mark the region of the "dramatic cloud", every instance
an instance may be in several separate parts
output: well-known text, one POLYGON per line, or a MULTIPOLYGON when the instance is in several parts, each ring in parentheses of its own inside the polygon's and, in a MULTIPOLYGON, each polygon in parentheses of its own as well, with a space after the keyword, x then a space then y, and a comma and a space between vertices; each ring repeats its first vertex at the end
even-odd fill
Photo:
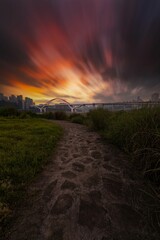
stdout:
POLYGON ((45 0, 0 0, 0 91, 9 94, 13 93, 27 95, 32 97, 38 102, 47 100, 54 97, 64 97, 74 102, 85 102, 118 101, 132 99, 139 95, 146 97, 155 91, 160 91, 160 0, 45 0))

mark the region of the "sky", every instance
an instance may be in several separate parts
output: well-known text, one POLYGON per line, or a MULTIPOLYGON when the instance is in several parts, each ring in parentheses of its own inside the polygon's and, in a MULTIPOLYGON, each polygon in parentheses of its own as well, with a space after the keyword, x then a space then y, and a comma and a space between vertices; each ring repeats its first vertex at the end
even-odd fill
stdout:
POLYGON ((0 0, 0 91, 7 95, 14 94, 22 94, 33 98, 36 103, 42 103, 56 97, 64 98, 70 102, 113 102, 131 100, 139 96, 143 98, 149 98, 153 92, 160 92, 160 0, 0 0))

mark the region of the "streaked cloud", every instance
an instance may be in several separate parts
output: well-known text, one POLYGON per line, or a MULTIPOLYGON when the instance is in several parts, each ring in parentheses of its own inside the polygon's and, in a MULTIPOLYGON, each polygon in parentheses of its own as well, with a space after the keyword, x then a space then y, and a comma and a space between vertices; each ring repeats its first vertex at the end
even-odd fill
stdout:
POLYGON ((83 102, 87 101, 91 102, 98 101, 113 101, 131 99, 138 95, 145 97, 154 91, 160 91, 160 0, 153 0, 64 0, 0 0, 0 80, 1 90, 8 94, 12 93, 19 94, 28 95, 32 97, 38 102, 47 100, 54 97, 65 96, 74 102, 76 101, 83 102))

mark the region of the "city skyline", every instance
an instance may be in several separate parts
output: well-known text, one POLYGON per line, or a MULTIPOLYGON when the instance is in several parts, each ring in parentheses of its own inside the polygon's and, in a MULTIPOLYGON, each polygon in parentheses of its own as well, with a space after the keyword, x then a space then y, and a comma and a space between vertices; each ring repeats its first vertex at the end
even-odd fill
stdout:
MULTIPOLYGON (((19 100, 22 101, 29 100, 32 104, 29 105, 33 105, 37 104, 37 105, 40 103, 36 103, 33 99, 28 96, 24 96, 21 94, 15 95, 11 93, 10 95, 6 96, 5 97, 4 93, 0 93, 0 102, 4 101, 5 102, 9 101, 10 102, 18 102, 19 100)), ((144 99, 140 96, 136 96, 136 98, 134 99, 130 99, 127 101, 119 101, 123 103, 124 102, 146 102, 144 101, 149 102, 147 101, 155 102, 159 102, 160 100, 160 93, 156 92, 155 92, 151 94, 152 95, 147 97, 149 98, 144 99)), ((47 98, 43 103, 43 104, 48 102, 47 98)), ((60 101, 61 98, 59 98, 59 101, 57 97, 57 102, 60 101)), ((112 101, 113 102, 107 102, 110 103, 117 103, 112 101)), ((102 102, 96 102, 99 103, 104 103, 102 102)), ((80 105, 82 103, 80 102, 79 102, 80 105)), ((69 99, 65 99, 66 101, 69 99)), ((86 102, 81 102, 83 103, 84 103, 86 102)), ((49 101, 51 100, 50 98, 49 101)), ((94 103, 93 101, 92 103, 94 103)))
POLYGON ((31 106, 35 105, 34 100, 29 97, 24 97, 23 99, 23 95, 14 95, 12 94, 8 96, 6 96, 2 93, 0 93, 0 107, 15 107, 19 109, 25 110, 29 110, 31 106))
POLYGON ((160 0, 136 0, 131 2, 127 0, 65 0, 33 0, 17 0, 13 1, 9 0, 0 0, 0 90, 7 95, 11 92, 15 95, 21 93, 34 99, 36 103, 40 103, 55 97, 67 98, 71 102, 109 102, 126 101, 140 96, 145 99, 153 93, 160 90, 160 34, 159 30, 160 26, 160 0))

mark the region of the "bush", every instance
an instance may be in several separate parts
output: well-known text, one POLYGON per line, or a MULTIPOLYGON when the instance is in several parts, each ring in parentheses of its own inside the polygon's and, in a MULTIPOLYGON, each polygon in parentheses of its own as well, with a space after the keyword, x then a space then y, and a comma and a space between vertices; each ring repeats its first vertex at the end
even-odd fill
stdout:
POLYGON ((58 112, 48 112, 41 115, 39 116, 46 119, 59 120, 67 120, 67 114, 65 112, 61 111, 56 111, 58 112))
POLYGON ((29 114, 26 112, 21 112, 19 116, 20 119, 24 119, 31 118, 29 114))
POLYGON ((91 127, 92 127, 96 130, 103 130, 107 127, 108 123, 111 113, 107 110, 106 110, 99 108, 100 109, 93 110, 89 112, 87 116, 89 120, 91 127))
POLYGON ((84 124, 85 120, 85 116, 81 114, 75 113, 74 113, 69 116, 69 120, 73 123, 82 124, 84 124))
POLYGON ((1 107, 0 110, 0 116, 7 117, 13 117, 23 119, 32 117, 30 118, 37 118, 40 116, 38 115, 37 114, 32 112, 33 111, 21 111, 13 107, 1 107))
POLYGON ((55 120, 55 114, 52 112, 47 112, 49 113, 45 113, 41 115, 39 115, 39 116, 46 119, 50 119, 55 120))
POLYGON ((0 110, 0 116, 7 117, 19 116, 19 112, 16 108, 12 107, 4 107, 6 108, 1 107, 0 110))
POLYGON ((144 108, 137 110, 133 110, 129 112, 109 112, 102 109, 99 109, 92 111, 88 114, 88 118, 90 123, 93 128, 101 132, 101 133, 106 140, 116 145, 120 148, 126 152, 131 155, 132 160, 137 169, 139 169, 144 177, 149 180, 156 185, 159 186, 160 180, 160 108, 144 108))
POLYGON ((61 111, 58 111, 54 113, 55 115, 55 119, 58 120, 67 120, 67 114, 65 112, 61 111))

